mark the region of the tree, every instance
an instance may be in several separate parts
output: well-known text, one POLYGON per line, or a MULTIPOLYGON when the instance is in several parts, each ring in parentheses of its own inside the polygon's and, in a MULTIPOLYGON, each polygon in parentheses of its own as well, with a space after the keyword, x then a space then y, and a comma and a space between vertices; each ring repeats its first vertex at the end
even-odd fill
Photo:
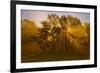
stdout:
POLYGON ((69 15, 67 16, 69 25, 81 25, 81 21, 76 17, 74 17, 69 15))
POLYGON ((23 19, 25 20, 22 20, 21 25, 21 31, 22 35, 21 33, 22 37, 22 40, 27 40, 31 37, 35 35, 36 35, 37 31, 38 33, 37 27, 35 22, 27 19, 23 19))
POLYGON ((63 16, 60 17, 60 24, 62 29, 66 29, 68 25, 68 18, 67 17, 63 15, 63 16))
POLYGON ((55 14, 50 14, 52 15, 48 15, 47 20, 48 18, 49 23, 54 26, 57 26, 59 23, 59 16, 55 14))
POLYGON ((86 22, 82 25, 84 25, 84 28, 86 31, 88 33, 90 29, 90 23, 86 22))
POLYGON ((82 26, 82 24, 79 18, 71 16, 72 15, 64 16, 66 15, 59 16, 56 14, 49 14, 46 20, 39 22, 42 24, 42 28, 40 28, 38 29, 39 35, 39 39, 38 37, 37 43, 39 44, 43 51, 42 50, 42 54, 46 49, 52 49, 50 48, 56 49, 57 53, 59 49, 59 54, 62 50, 63 52, 63 54, 73 53, 73 49, 75 49, 76 53, 78 52, 82 52, 83 51, 79 49, 81 48, 81 46, 83 47, 82 50, 85 46, 87 48, 89 48, 89 41, 88 43, 89 36, 88 38, 89 34, 89 23, 84 23, 84 26, 82 26), (84 27, 84 31, 83 29, 84 27), (70 28, 70 32, 69 30, 70 28), (86 45, 87 43, 87 46, 86 45))

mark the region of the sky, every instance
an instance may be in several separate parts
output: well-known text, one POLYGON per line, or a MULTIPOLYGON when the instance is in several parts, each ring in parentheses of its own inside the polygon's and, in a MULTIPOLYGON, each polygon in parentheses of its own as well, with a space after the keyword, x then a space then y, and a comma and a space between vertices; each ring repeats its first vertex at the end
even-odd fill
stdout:
POLYGON ((65 15, 65 16, 69 15, 74 16, 78 18, 79 18, 82 23, 86 22, 90 22, 90 13, 74 12, 69 12, 55 11, 57 12, 53 11, 43 11, 29 10, 21 10, 21 18, 22 20, 27 19, 34 21, 36 22, 34 23, 36 23, 38 27, 42 27, 41 26, 40 22, 47 19, 47 16, 50 14, 57 14, 59 16, 65 15))

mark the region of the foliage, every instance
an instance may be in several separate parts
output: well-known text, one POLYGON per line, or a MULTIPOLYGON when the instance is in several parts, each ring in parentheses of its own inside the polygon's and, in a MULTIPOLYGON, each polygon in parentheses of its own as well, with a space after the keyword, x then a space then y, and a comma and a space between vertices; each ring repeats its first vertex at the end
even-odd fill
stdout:
MULTIPOLYGON (((40 22, 42 26, 41 28, 35 27, 37 28, 36 30, 37 34, 35 35, 36 37, 31 38, 34 39, 34 38, 37 40, 35 40, 37 44, 39 44, 40 47, 45 51, 45 50, 50 48, 50 49, 54 48, 52 49, 58 49, 55 51, 59 50, 60 53, 61 51, 62 49, 65 53, 66 55, 66 51, 68 53, 72 53, 72 50, 74 50, 78 52, 83 55, 86 55, 84 54, 89 53, 89 44, 90 45, 89 41, 90 37, 89 38, 90 34, 90 24, 86 22, 83 25, 81 22, 79 18, 71 16, 72 15, 64 16, 66 15, 59 16, 56 14, 49 14, 46 20, 40 22), (84 53, 84 48, 86 49, 84 53), (87 49, 88 51, 86 51, 87 49)), ((31 21, 24 20, 24 23, 21 24, 27 24, 25 23, 32 25, 30 26, 34 27, 32 26, 34 22, 29 22, 31 21)), ((26 33, 26 31, 25 30, 21 31, 26 33)), ((35 30, 35 28, 31 28, 33 29, 35 30)), ((23 28, 22 26, 23 30, 25 27, 23 28)), ((30 28, 28 29, 29 31, 30 29, 30 28)))
POLYGON ((21 21, 21 25, 22 23, 21 28, 21 35, 23 40, 27 40, 31 37, 35 35, 36 32, 37 34, 38 29, 37 31, 37 27, 35 22, 27 19, 25 19, 21 21))

